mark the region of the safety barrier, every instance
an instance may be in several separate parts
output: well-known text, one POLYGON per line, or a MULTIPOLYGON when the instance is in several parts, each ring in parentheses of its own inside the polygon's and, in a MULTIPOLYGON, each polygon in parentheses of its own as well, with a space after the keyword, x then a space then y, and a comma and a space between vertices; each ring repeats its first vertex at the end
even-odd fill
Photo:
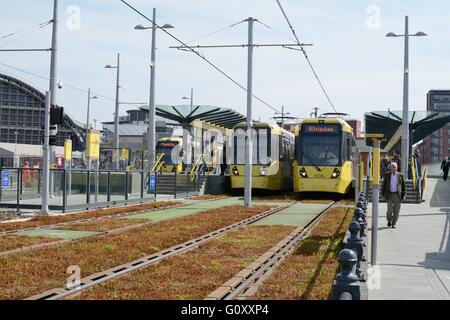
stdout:
POLYGON ((366 233, 367 225, 367 193, 362 192, 359 197, 354 213, 353 221, 349 225, 347 233, 344 240, 344 249, 339 253, 338 260, 340 264, 340 272, 337 276, 333 284, 332 296, 333 300, 366 300, 368 296, 367 281, 367 274, 368 266, 366 257, 367 255, 367 249, 365 241, 367 237, 366 233))
MULTIPOLYGON (((198 195, 204 181, 198 172, 199 178, 195 181, 191 181, 189 173, 162 174, 155 171, 151 176, 148 172, 141 170, 137 171, 64 169, 51 169, 50 173, 49 204, 49 210, 65 212, 79 210, 86 210, 119 205, 143 203, 153 201, 160 195, 168 197, 180 198, 185 196, 198 195)), ((41 209, 41 187, 42 169, 22 168, 0 168, 0 175, 3 181, 0 185, 0 208, 23 209, 41 209)))

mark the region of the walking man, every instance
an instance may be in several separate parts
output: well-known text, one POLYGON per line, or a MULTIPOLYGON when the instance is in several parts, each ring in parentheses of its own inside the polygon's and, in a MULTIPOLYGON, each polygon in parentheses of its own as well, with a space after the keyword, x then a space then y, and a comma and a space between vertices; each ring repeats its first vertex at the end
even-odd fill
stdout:
POLYGON ((444 181, 447 181, 448 177, 449 170, 450 168, 450 164, 449 159, 450 158, 446 157, 445 158, 441 165, 441 169, 443 172, 444 173, 443 178, 444 181))
POLYGON ((388 227, 395 228, 399 217, 399 213, 401 208, 401 204, 404 199, 406 195, 406 189, 403 175, 400 173, 398 171, 397 163, 392 162, 390 166, 390 172, 385 175, 382 187, 382 193, 385 198, 387 202, 387 215, 388 227))

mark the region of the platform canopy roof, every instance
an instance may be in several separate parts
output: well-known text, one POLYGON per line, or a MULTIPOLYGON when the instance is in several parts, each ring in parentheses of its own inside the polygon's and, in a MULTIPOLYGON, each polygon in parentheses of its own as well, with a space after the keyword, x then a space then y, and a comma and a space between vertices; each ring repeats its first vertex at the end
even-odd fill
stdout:
MULTIPOLYGON (((217 126, 230 129, 236 125, 246 120, 246 117, 232 109, 206 105, 194 105, 191 110, 191 105, 180 105, 176 106, 160 105, 156 105, 156 115, 176 122, 182 125, 186 125, 191 123, 196 120, 204 121, 217 126)), ((145 106, 140 109, 148 113, 149 108, 148 106, 145 106)))
MULTIPOLYGON (((402 111, 381 111, 377 112, 365 113, 365 128, 366 134, 384 134, 386 141, 381 144, 382 149, 396 144, 401 140, 402 120, 402 111)), ((425 111, 410 111, 408 120, 409 124, 412 144, 419 142, 434 132, 440 129, 450 122, 450 113, 425 111)), ((368 139, 367 144, 371 146, 374 144, 368 139)))

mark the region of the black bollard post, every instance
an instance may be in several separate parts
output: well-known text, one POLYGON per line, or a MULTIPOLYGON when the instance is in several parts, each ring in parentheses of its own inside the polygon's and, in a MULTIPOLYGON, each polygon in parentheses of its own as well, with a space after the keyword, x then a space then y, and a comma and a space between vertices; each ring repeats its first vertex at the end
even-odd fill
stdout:
POLYGON ((353 250, 345 249, 340 252, 338 259, 340 264, 341 272, 337 275, 333 285, 333 290, 332 292, 333 300, 338 300, 345 297, 345 301, 349 299, 348 294, 350 294, 353 300, 360 300, 361 296, 360 288, 360 284, 357 276, 355 272, 356 270, 357 258, 356 254, 353 250))
POLYGON ((349 226, 350 237, 346 240, 345 247, 347 249, 353 250, 356 253, 357 257, 356 273, 361 281, 364 281, 365 278, 360 269, 360 261, 366 261, 363 252, 364 241, 359 235, 361 229, 360 225, 357 221, 353 221, 349 226))
POLYGON ((356 208, 354 212, 354 218, 353 220, 358 222, 359 223, 361 228, 360 233, 360 237, 364 237, 365 235, 366 224, 365 220, 365 216, 364 211, 360 208, 356 208))

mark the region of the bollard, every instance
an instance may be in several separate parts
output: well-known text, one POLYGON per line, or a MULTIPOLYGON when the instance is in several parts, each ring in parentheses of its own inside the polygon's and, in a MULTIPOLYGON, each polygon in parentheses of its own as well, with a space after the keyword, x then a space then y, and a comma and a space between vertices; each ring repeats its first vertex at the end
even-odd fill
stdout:
POLYGON ((343 295, 344 293, 348 293, 352 296, 352 300, 360 300, 361 295, 360 288, 360 284, 357 276, 355 272, 356 270, 357 258, 356 254, 353 250, 347 249, 343 249, 339 254, 338 260, 340 264, 340 272, 337 276, 333 284, 333 288, 332 292, 333 300, 338 300, 342 297, 347 297, 348 300, 348 295, 343 295))
POLYGON ((356 208, 354 212, 354 218, 353 220, 358 222, 360 225, 361 229, 360 233, 360 237, 364 237, 365 235, 365 230, 367 225, 366 222, 366 218, 364 212, 361 208, 356 208))
POLYGON ((365 211, 366 211, 367 207, 364 201, 358 201, 357 206, 358 207, 364 210, 365 211))
POLYGON ((365 217, 363 217, 365 221, 365 219, 367 211, 367 207, 363 206, 365 205, 360 202, 359 201, 356 208, 358 208, 362 210, 362 215, 365 217))
POLYGON ((356 253, 357 257, 356 273, 361 281, 364 281, 364 276, 360 269, 360 262, 366 260, 363 254, 363 250, 364 242, 362 238, 359 235, 361 229, 360 225, 357 221, 353 221, 349 226, 350 237, 346 240, 345 247, 347 249, 353 250, 356 253))
POLYGON ((367 206, 367 198, 365 197, 361 197, 361 195, 358 201, 358 202, 362 202, 366 208, 367 206))

